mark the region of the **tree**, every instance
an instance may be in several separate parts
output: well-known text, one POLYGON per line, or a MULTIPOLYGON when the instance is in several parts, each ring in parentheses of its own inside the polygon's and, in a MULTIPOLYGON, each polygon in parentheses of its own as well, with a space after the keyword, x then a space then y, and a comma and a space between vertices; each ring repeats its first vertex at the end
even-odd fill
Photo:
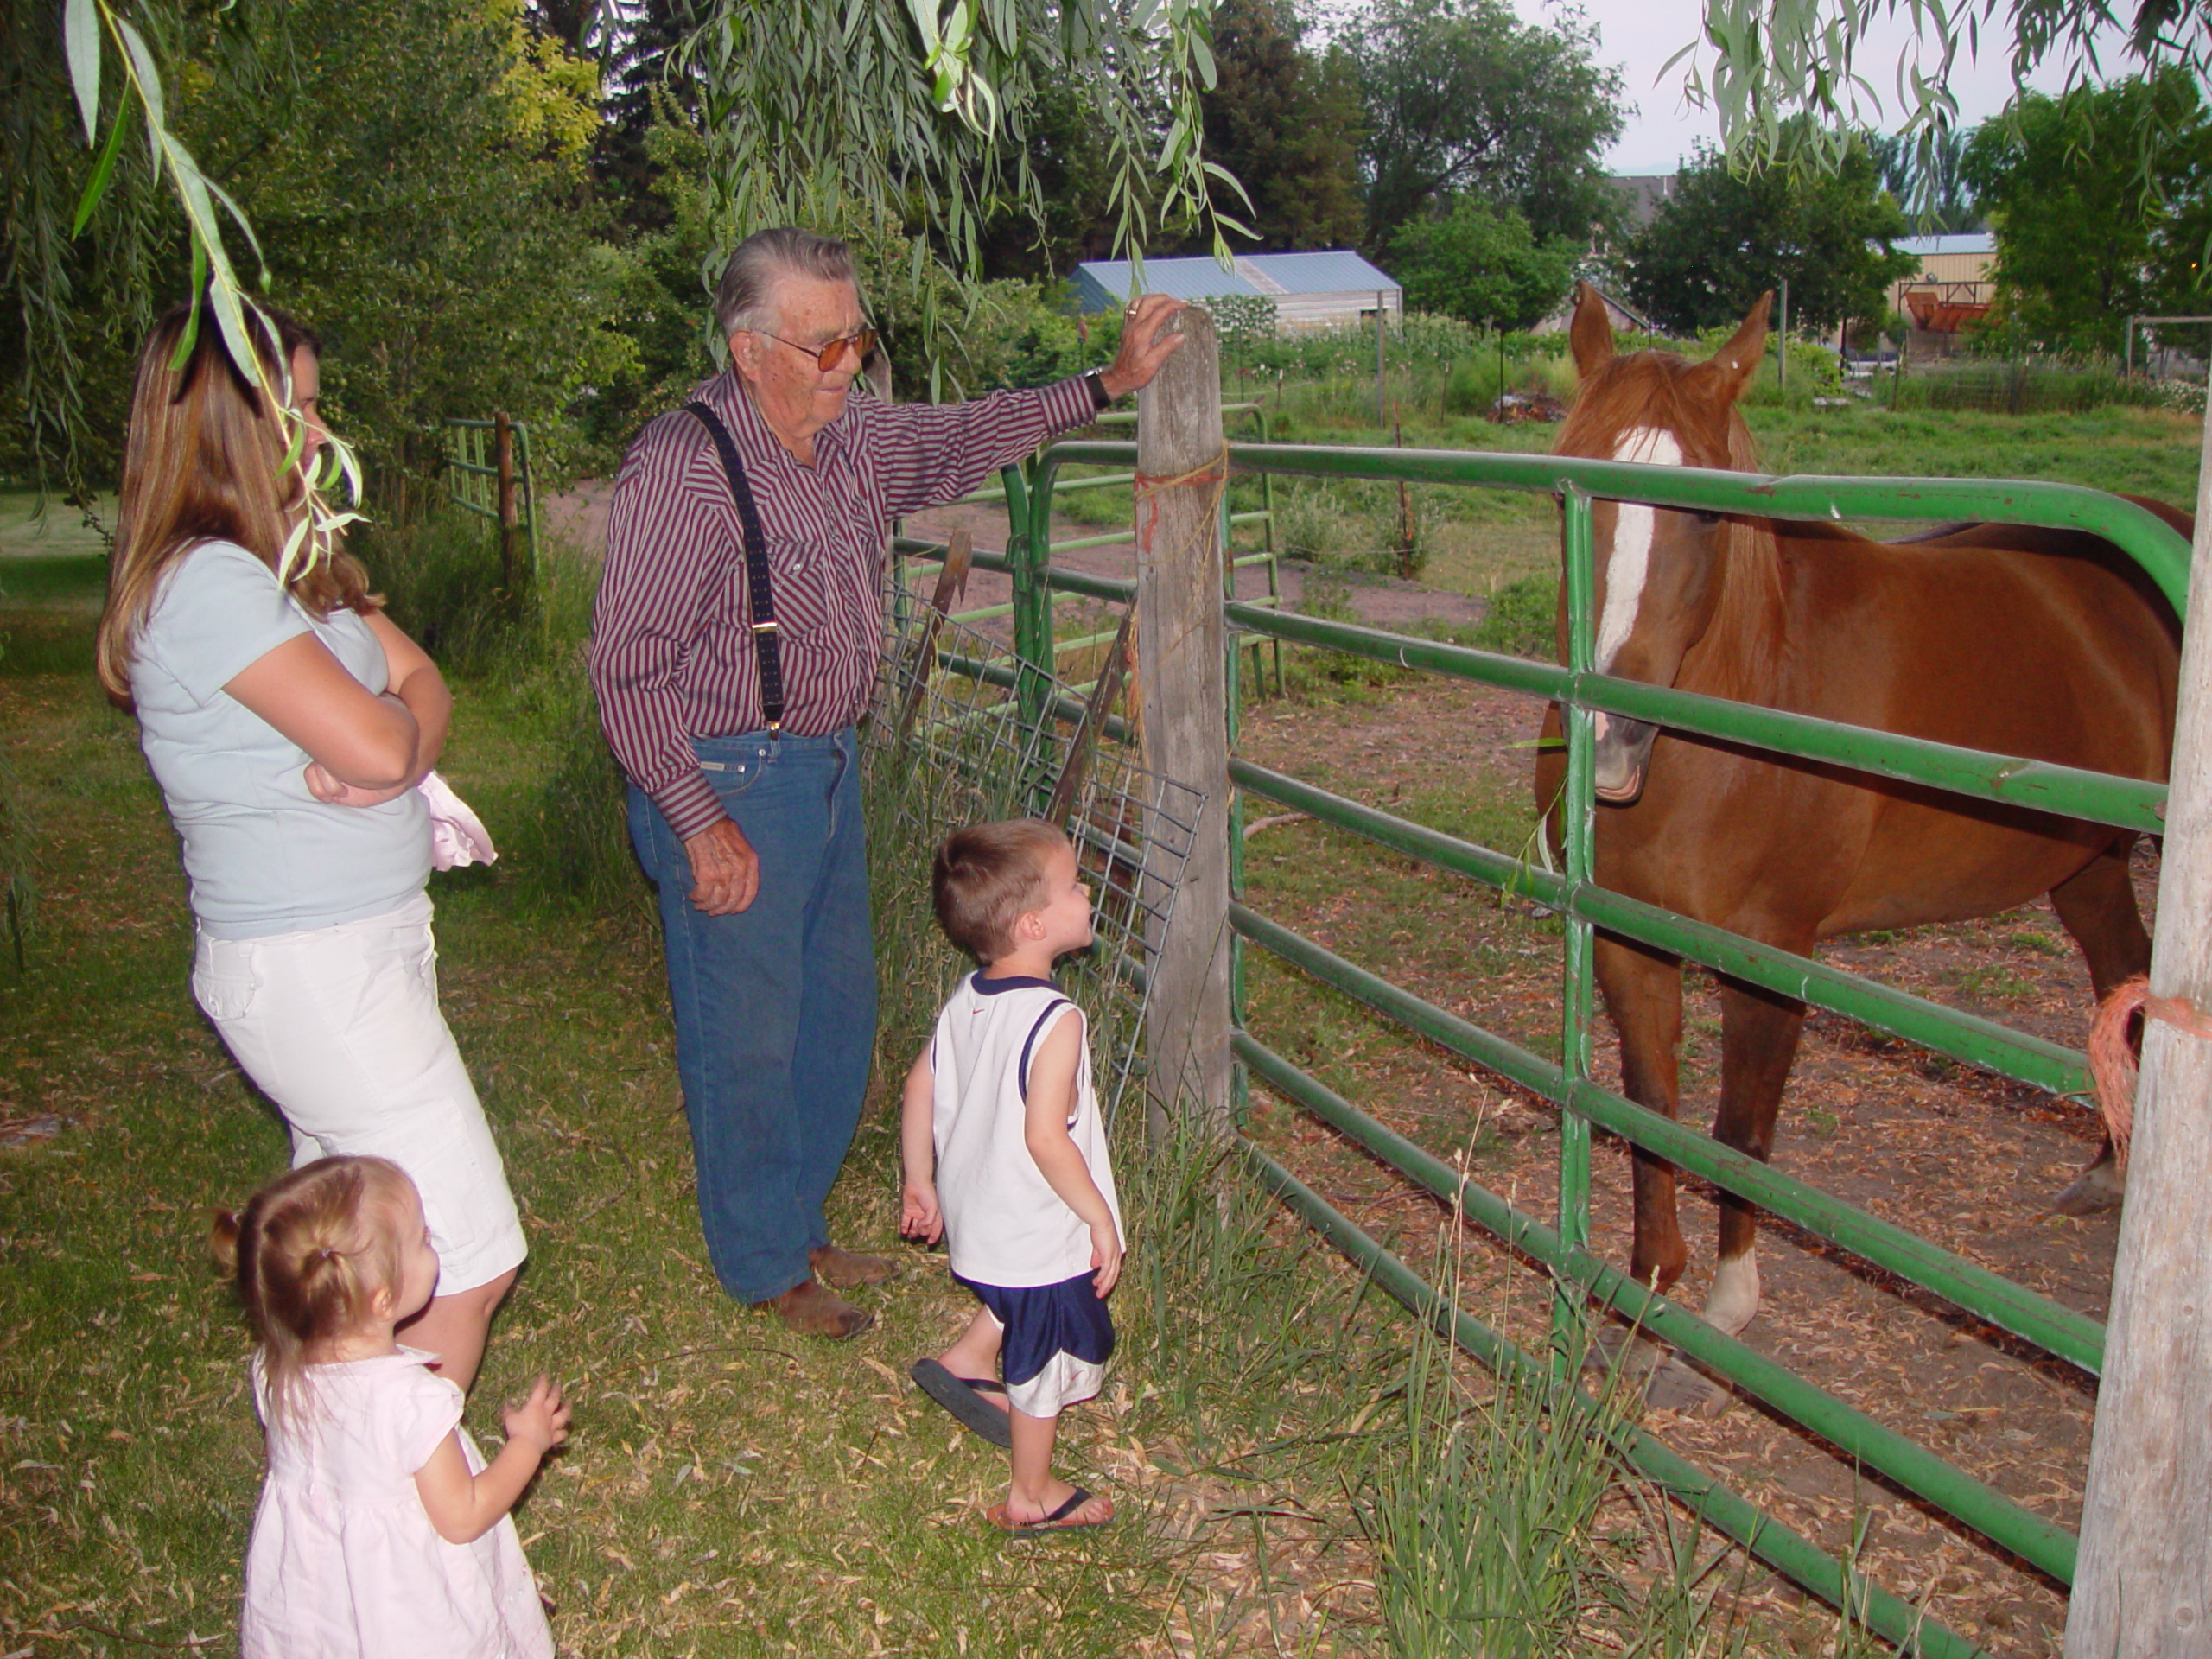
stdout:
POLYGON ((1879 184, 1897 199, 1916 232, 1932 234, 1967 232, 1985 229, 1985 221, 1961 171, 1967 137, 1952 129, 1934 133, 1925 144, 1903 134, 1872 134, 1863 140, 1874 162, 1879 184))
POLYGON ((1511 330, 1529 327, 1560 302, 1585 245, 1561 236, 1539 243, 1516 208, 1496 207, 1478 194, 1458 196, 1446 217, 1415 219, 1402 227, 1389 249, 1408 310, 1449 315, 1477 326, 1511 330))
POLYGON ((1228 251, 1215 212, 1217 192, 1235 199, 1234 180, 1205 157, 1198 95, 1216 79, 1209 25, 1213 0, 1156 0, 1130 7, 1112 0, 958 0, 944 10, 934 0, 831 8, 711 0, 678 60, 698 86, 718 225, 729 233, 778 222, 798 222, 841 233, 877 260, 895 248, 912 254, 899 276, 932 333, 942 293, 955 292, 978 270, 983 228, 1008 206, 1041 222, 1045 206, 1029 142, 1035 118, 1058 97, 1071 98, 1101 150, 1113 245, 1140 252, 1193 219, 1213 224, 1216 251, 1228 251))
MULTIPOLYGON (((911 250, 902 276, 914 291, 932 296, 973 276, 982 222, 1001 200, 1042 211, 1027 144, 1028 119, 1046 87, 1074 88, 1104 143, 1113 232, 1120 245, 1143 247, 1160 224, 1211 214, 1213 192, 1234 183, 1205 160, 1197 96, 1214 79, 1206 0, 1159 0, 1131 9, 1110 0, 957 0, 948 13, 929 0, 827 8, 704 0, 678 63, 694 79, 709 144, 716 237, 782 219, 843 232, 867 247, 911 250)), ((30 326, 16 383, 31 448, 39 458, 63 457, 86 431, 81 362, 63 345, 88 257, 73 248, 70 204, 81 197, 95 232, 147 269, 162 194, 181 213, 196 287, 204 275, 234 355, 250 366, 242 282, 218 217, 228 208, 170 125, 162 77, 177 67, 154 19, 173 25, 205 10, 186 0, 0 0, 8 119, 0 123, 0 174, 28 217, 6 226, 5 297, 30 326), (143 178, 114 162, 133 126, 149 140, 143 178), (66 134, 79 118, 87 148, 73 153, 66 134), (104 191, 124 189, 93 216, 104 191)), ((265 15, 311 44, 329 17, 278 0, 234 0, 219 19, 265 15)), ((140 282, 124 292, 123 310, 145 315, 150 287, 140 282)), ((235 234, 249 238, 245 215, 233 212, 235 234)))
POLYGON ((1357 28, 1345 30, 1343 45, 1357 66, 1366 118, 1361 156, 1369 179, 1368 232, 1370 245, 1385 246, 1403 224, 1469 190, 1519 209, 1540 240, 1562 235, 1583 240, 1618 212, 1618 198, 1606 182, 1599 157, 1622 127, 1620 76, 1592 61, 1595 37, 1570 10, 1554 29, 1523 25, 1503 0, 1377 0, 1357 28))
POLYGON ((401 513, 438 460, 444 418, 504 410, 537 425, 541 447, 581 385, 606 378, 629 353, 628 342, 603 326, 613 316, 620 256, 594 243, 578 193, 598 119, 596 70, 524 24, 520 0, 350 0, 276 84, 184 79, 172 118, 194 141, 207 169, 251 214, 279 302, 315 322, 329 346, 325 395, 338 424, 369 456, 383 509, 401 513))
POLYGON ((1038 190, 1034 203, 1003 198, 987 222, 981 238, 980 270, 984 277, 1053 280, 1068 274, 1077 262, 1108 256, 1117 243, 1111 198, 1116 175, 1111 146, 1090 114, 1089 99, 1073 86, 1049 86, 1040 90, 1027 119, 1028 167, 1038 190))
MULTIPOLYGON (((130 29, 109 5, 87 0, 0 0, 0 289, 21 329, 0 329, 0 397, 8 416, 0 442, 0 467, 29 472, 76 499, 111 467, 118 443, 104 413, 127 386, 128 362, 149 319, 156 274, 177 264, 184 237, 211 245, 218 280, 230 269, 215 228, 221 205, 208 196, 188 150, 143 117, 146 69, 189 29, 184 0, 149 0, 130 29), (182 226, 163 209, 165 185, 184 212, 182 226), (88 141, 105 135, 96 155, 88 141)), ((205 32, 206 59, 212 66, 238 61, 232 42, 263 22, 268 0, 242 0, 205 32)), ((282 60, 280 34, 253 60, 282 60)))
POLYGON ((656 188, 660 169, 650 153, 650 136, 664 118, 658 106, 664 102, 684 112, 696 127, 696 92, 674 59, 697 24, 691 0, 531 0, 531 21, 576 58, 597 64, 603 90, 602 119, 592 145, 590 172, 601 205, 620 229, 634 234, 664 232, 671 223, 665 194, 656 188))
POLYGON ((1348 247, 1358 243, 1364 227, 1357 141, 1362 117, 1356 73, 1349 58, 1337 51, 1318 57, 1304 47, 1300 23, 1286 0, 1220 0, 1212 24, 1217 82, 1201 98, 1207 153, 1240 181, 1250 210, 1232 209, 1251 232, 1255 250, 1289 251, 1348 247))
MULTIPOLYGON (((2134 0, 2133 6, 2077 3, 2075 0, 1978 0, 1947 6, 1911 0, 1706 0, 1702 30, 1669 64, 1690 59, 1688 89, 1694 100, 1717 107, 1729 156, 1737 161, 1810 160, 1828 169, 1840 162, 1853 130, 1884 113, 1878 83, 1898 88, 1905 134, 1931 153, 1956 126, 1958 106, 1948 86, 1958 59, 2009 41, 2013 79, 2019 86, 2047 62, 2063 63, 2069 94, 2105 78, 2103 58, 2115 22, 2126 29, 2125 54, 2149 74, 2176 68, 2199 86, 2212 83, 2212 0, 2134 0), (1871 79, 1862 62, 1866 34, 1878 20, 1908 19, 1914 38, 1900 50, 1893 77, 1876 69, 1871 79), (1918 60, 1929 47, 1938 58, 1931 71, 1918 60), (1712 57, 1698 62, 1700 48, 1710 45, 1712 57)), ((2160 135, 2155 106, 2137 135, 2145 161, 2160 135)))
POLYGON ((1789 282, 1791 322, 1829 327, 1881 313, 1890 284, 1916 269, 1915 256, 1889 247, 1907 228, 1895 201, 1878 188, 1872 158, 1863 147, 1853 145, 1833 175, 1769 168, 1746 176, 1733 171, 1724 154, 1707 146, 1678 175, 1675 192, 1627 245, 1625 289, 1631 302, 1670 331, 1690 333, 1738 320, 1761 292, 1789 282))
POLYGON ((2080 349, 2120 350, 2125 319, 2133 314, 2202 309, 2208 181, 2212 181, 2212 132, 2196 86, 2178 69, 2150 79, 2136 78, 2056 99, 2026 93, 2007 114, 1977 127, 1967 145, 1963 171, 1988 211, 1996 238, 1999 306, 2028 337, 2043 343, 2080 349), (2147 129, 2161 134, 2147 160, 2158 194, 2149 205, 2133 185, 2145 161, 2138 136, 2147 129))

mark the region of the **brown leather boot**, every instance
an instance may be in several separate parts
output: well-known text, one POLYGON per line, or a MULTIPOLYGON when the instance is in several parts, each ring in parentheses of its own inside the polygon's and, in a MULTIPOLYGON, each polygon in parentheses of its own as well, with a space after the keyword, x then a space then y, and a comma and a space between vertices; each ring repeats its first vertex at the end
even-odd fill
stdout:
POLYGON ((840 1339, 850 1338, 874 1324, 874 1315, 849 1304, 811 1277, 779 1295, 755 1306, 778 1313, 791 1328, 803 1334, 840 1339))
POLYGON ((809 1250, 810 1265, 816 1277, 830 1286, 840 1289, 887 1283, 895 1276, 896 1266, 888 1259, 849 1252, 832 1244, 809 1250))

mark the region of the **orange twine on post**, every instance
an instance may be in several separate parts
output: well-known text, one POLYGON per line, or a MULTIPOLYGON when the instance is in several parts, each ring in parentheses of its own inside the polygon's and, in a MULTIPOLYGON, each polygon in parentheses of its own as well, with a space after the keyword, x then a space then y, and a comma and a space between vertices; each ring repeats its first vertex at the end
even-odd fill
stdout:
POLYGON ((1134 477, 1134 505, 1140 505, 1149 504, 1150 518, 1145 527, 1147 533, 1156 531, 1158 521, 1158 498, 1170 489, 1203 485, 1211 486, 1217 503, 1227 488, 1230 448, 1225 442, 1217 454, 1196 467, 1175 475, 1158 475, 1136 473, 1134 477))
POLYGON ((2201 1039, 2212 1039, 2212 1020, 2182 998, 2154 996, 2149 993, 2147 976, 2138 975, 2123 982, 2100 1004, 2089 1035, 2088 1052, 2098 1104, 2114 1147, 2117 1167, 2123 1174, 2126 1170, 2132 1138, 2133 1100, 2139 1077, 2136 1053, 2127 1037, 2130 1019, 2139 1010, 2146 1020, 2155 1019, 2201 1039))
POLYGON ((1179 474, 1164 476, 1136 473, 1134 479, 1135 498, 1141 500, 1166 489, 1218 480, 1225 485, 1229 467, 1230 449, 1225 442, 1218 453, 1198 467, 1179 474))

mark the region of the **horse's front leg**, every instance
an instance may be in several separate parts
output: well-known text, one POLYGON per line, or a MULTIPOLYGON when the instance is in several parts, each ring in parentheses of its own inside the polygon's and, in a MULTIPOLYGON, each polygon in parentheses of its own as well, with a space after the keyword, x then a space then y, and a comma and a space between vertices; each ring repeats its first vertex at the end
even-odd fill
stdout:
MULTIPOLYGON (((1779 1105, 1802 1033, 1805 1005, 1734 981, 1720 981, 1723 1034, 1721 1095, 1713 1134, 1721 1143, 1765 1162, 1770 1158, 1779 1105)), ((1745 1328, 1758 1312, 1760 1284, 1755 1255, 1757 1207, 1724 1189, 1720 1196, 1719 1243, 1713 1289, 1703 1316, 1709 1324, 1732 1337, 1745 1328)))
MULTIPOLYGON (((2082 949, 2092 976, 2094 995, 2099 1004, 2126 979, 2148 970, 2152 948, 2134 894, 2128 865, 2134 838, 2129 836, 2091 861, 2081 872, 2051 889, 2050 896, 2062 921, 2082 949)), ((2118 1208, 2125 1188, 2109 1135, 2106 1135, 2096 1156, 2055 1199, 2053 1208, 2061 1214, 2086 1215, 2118 1208)))
MULTIPOLYGON (((1672 1118, 1677 1116, 1679 1092, 1678 1059, 1681 1027, 1681 977, 1679 960, 1600 933, 1595 942, 1593 967, 1610 1016, 1618 1033, 1624 1092, 1630 1100, 1672 1118)), ((1639 1284, 1664 1293, 1680 1279, 1687 1262, 1687 1252, 1678 1224, 1675 1166, 1637 1148, 1633 1154, 1634 1232, 1630 1274, 1639 1284)))

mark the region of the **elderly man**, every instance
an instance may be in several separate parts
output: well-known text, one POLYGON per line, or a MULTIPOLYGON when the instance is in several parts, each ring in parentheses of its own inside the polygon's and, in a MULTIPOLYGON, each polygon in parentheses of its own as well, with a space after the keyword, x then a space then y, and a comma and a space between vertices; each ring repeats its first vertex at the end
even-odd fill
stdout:
POLYGON ((659 894, 680 1076, 695 1152, 699 1207, 711 1262, 724 1288, 809 1333, 847 1338, 872 1321, 835 1292, 888 1279, 890 1264, 831 1244, 823 1207, 856 1127, 872 1055, 876 1000, 855 728, 872 692, 880 647, 883 535, 891 519, 964 493, 1054 434, 1086 424, 1116 397, 1146 385, 1181 338, 1160 332, 1180 303, 1149 295, 1132 307, 1115 363, 1039 391, 1006 391, 955 406, 890 405, 853 390, 874 341, 847 246, 793 228, 755 233, 733 252, 715 298, 731 367, 699 388, 690 408, 656 418, 631 447, 615 486, 589 660, 607 736, 628 779, 631 838, 659 894))

